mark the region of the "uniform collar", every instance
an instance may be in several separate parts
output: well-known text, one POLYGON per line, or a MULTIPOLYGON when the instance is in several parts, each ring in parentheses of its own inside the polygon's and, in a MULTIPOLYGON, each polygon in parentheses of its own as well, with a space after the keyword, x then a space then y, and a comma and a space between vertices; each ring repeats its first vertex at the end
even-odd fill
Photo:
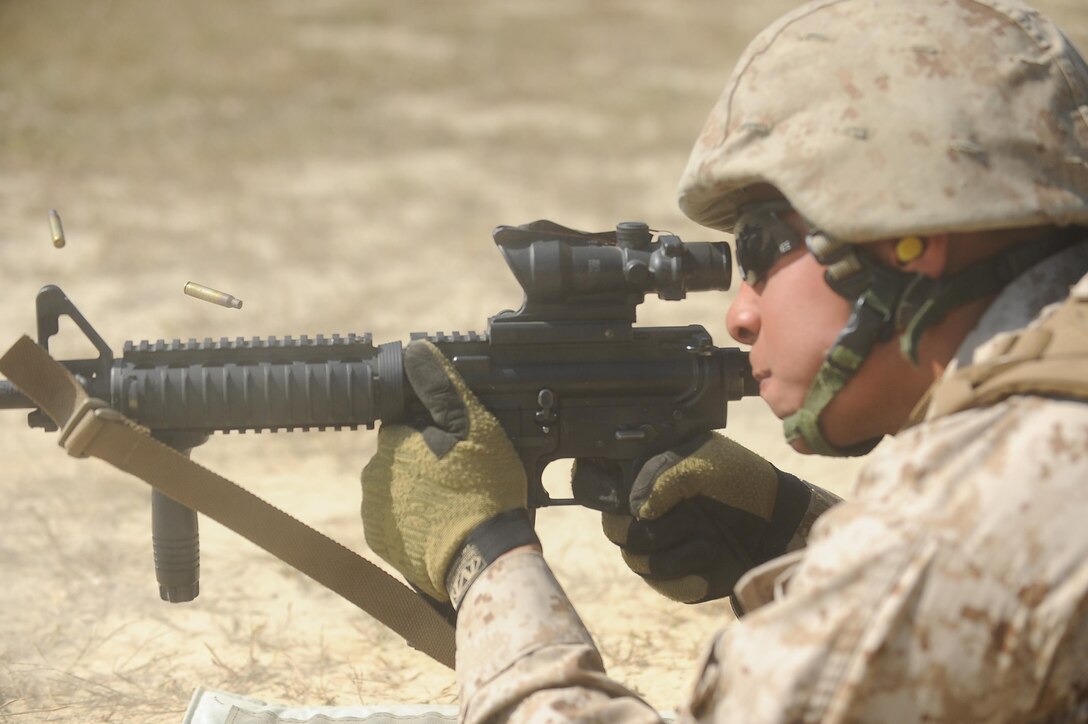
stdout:
POLYGON ((956 352, 954 368, 962 368, 973 363, 977 350, 996 335, 1021 329, 1029 324, 1047 305, 1062 301, 1068 296, 1070 288, 1088 273, 1088 239, 1049 257, 1022 274, 1006 286, 984 313, 972 331, 966 336, 956 352))

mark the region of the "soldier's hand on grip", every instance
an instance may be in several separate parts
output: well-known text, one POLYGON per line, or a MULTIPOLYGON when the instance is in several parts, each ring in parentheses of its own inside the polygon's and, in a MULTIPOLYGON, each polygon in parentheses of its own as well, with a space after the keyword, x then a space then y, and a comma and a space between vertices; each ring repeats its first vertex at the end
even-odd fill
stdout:
POLYGON ((404 352, 404 367, 409 381, 435 423, 420 430, 406 425, 383 425, 379 431, 377 451, 362 473, 362 514, 366 539, 371 548, 425 593, 438 601, 448 601, 446 573, 468 538, 477 527, 503 513, 527 508, 527 483, 522 463, 496 419, 483 407, 442 353, 430 341, 413 341, 404 352))
MULTIPOLYGON (((604 534, 620 548, 626 564, 656 590, 671 599, 689 604, 730 596, 738 579, 749 569, 800 545, 814 517, 839 499, 777 469, 761 457, 717 433, 709 433, 682 446, 650 458, 639 471, 626 500, 615 510, 602 513, 604 534)), ((617 490, 621 475, 617 464, 601 459, 578 459, 571 480, 575 498, 590 497, 608 485, 617 490)))

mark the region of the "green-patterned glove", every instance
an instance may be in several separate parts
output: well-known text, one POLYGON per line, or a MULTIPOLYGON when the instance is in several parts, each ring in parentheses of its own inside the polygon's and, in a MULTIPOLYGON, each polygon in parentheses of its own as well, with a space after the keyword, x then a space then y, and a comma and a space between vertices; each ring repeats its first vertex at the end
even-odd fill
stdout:
POLYGON ((484 408, 457 373, 450 361, 431 342, 419 339, 406 346, 403 363, 408 380, 435 423, 420 430, 404 425, 383 425, 379 431, 377 451, 362 473, 362 515, 366 539, 372 550, 400 571, 412 583, 435 600, 447 602, 446 573, 468 537, 479 525, 504 512, 527 508, 527 482, 521 461, 496 419, 484 408))
MULTIPOLYGON (((656 590, 671 599, 689 604, 730 596, 738 579, 748 570, 787 551, 792 541, 802 541, 815 517, 836 502, 838 498, 777 469, 761 457, 717 433, 710 433, 675 449, 650 458, 640 469, 629 495, 628 509, 603 512, 602 522, 606 536, 619 547, 628 566, 656 590)), ((583 491, 598 491, 618 484, 620 472, 615 465, 600 459, 577 460, 572 483, 576 500, 583 491)))

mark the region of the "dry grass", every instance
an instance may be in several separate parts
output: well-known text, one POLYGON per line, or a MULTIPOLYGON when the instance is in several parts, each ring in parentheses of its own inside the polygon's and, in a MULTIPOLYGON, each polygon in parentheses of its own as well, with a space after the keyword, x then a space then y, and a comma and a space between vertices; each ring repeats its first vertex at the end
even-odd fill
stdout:
MULTIPOLYGON (((518 304, 521 296, 487 237, 492 226, 544 217, 584 228, 604 228, 621 219, 640 218, 694 240, 706 236, 676 211, 672 190, 692 140, 744 41, 795 1, 745 3, 716 0, 392 2, 213 2, 38 0, 0 3, 0 344, 33 330, 33 295, 44 282, 59 283, 112 346, 126 339, 372 331, 376 340, 406 339, 408 332, 482 328, 488 315, 518 304), (185 298, 180 289, 190 278, 229 291, 246 301, 237 313, 185 298), (46 212, 55 206, 63 215, 70 244, 60 252, 49 245, 46 212)), ((0 415, 0 499, 4 500, 0 558, 0 719, 16 721, 177 722, 197 684, 295 703, 453 702, 453 677, 329 592, 213 523, 203 522, 202 596, 190 605, 159 603, 149 559, 147 489, 97 463, 66 458, 49 435, 27 431, 18 412, 0 415)), ((665 708, 683 697, 702 638, 728 616, 720 605, 678 608, 639 585, 600 536, 595 516, 580 510, 543 511, 541 533, 558 573, 600 642, 613 673, 665 708)), ((358 550, 364 550, 358 516, 357 472, 373 448, 371 432, 216 438, 196 457, 358 550)), ((779 442, 777 423, 754 401, 731 409, 731 433, 787 468, 840 489, 850 474, 837 464, 798 459, 779 442)), ((723 296, 708 295, 681 305, 647 303, 642 323, 702 323, 722 341, 723 296)), ((1088 47, 1088 14, 1082 0, 1041 1, 1084 47, 1088 47)))

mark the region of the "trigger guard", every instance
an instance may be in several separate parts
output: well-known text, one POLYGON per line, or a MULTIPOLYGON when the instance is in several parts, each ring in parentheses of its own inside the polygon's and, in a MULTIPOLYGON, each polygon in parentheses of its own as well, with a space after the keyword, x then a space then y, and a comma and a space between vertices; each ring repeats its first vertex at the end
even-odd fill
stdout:
POLYGON ((631 515, 630 504, 630 491, 638 472, 645 461, 624 460, 620 461, 603 458, 583 458, 576 461, 571 483, 574 500, 584 507, 603 512, 631 515))

